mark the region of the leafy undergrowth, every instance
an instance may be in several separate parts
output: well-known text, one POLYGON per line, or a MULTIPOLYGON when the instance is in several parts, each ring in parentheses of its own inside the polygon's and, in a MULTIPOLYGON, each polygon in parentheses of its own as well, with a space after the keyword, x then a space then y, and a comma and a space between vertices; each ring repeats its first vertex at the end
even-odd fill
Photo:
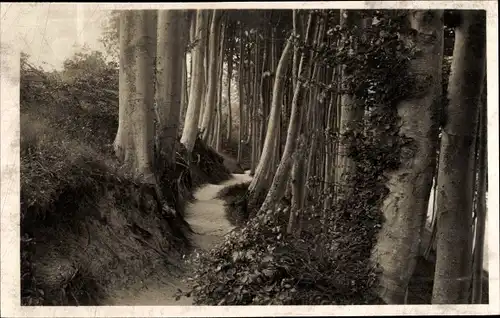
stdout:
POLYGON ((287 208, 279 208, 276 216, 271 213, 250 219, 246 225, 231 233, 219 247, 203 254, 192 260, 195 270, 191 280, 193 285, 190 293, 193 297, 195 304, 212 305, 306 305, 333 304, 370 304, 379 303, 378 298, 370 292, 376 276, 370 267, 360 246, 369 245, 364 242, 366 238, 360 235, 359 231, 340 231, 330 246, 320 239, 312 239, 315 235, 311 225, 300 239, 284 234, 287 208))
POLYGON ((178 150, 177 165, 160 176, 160 185, 164 201, 159 199, 153 187, 127 175, 114 158, 112 143, 117 129, 118 102, 115 93, 118 84, 117 71, 112 65, 104 66, 94 77, 107 80, 81 83, 78 76, 89 76, 85 71, 72 80, 37 69, 22 62, 21 78, 21 296, 23 305, 99 305, 115 291, 126 287, 156 273, 163 273, 176 266, 180 259, 190 248, 190 229, 183 216, 184 202, 191 198, 194 187, 207 182, 219 182, 230 177, 221 157, 198 141, 194 153, 200 160, 188 170, 181 146, 178 150))
POLYGON ((326 232, 328 236, 322 233, 318 215, 311 213, 303 222, 304 226, 301 237, 286 234, 285 230, 288 218, 289 206, 282 203, 276 212, 272 212, 249 219, 246 210, 246 200, 248 183, 241 183, 220 191, 217 197, 226 201, 227 215, 229 220, 240 227, 227 236, 222 244, 216 248, 201 254, 191 260, 195 270, 190 278, 191 289, 187 294, 192 295, 195 303, 201 305, 300 305, 341 304, 377 304, 382 303, 371 290, 376 281, 375 269, 370 264, 369 257, 375 238, 375 234, 381 221, 378 210, 359 208, 351 214, 340 213, 338 209, 330 212, 336 216, 329 224, 336 224, 335 231, 326 232))

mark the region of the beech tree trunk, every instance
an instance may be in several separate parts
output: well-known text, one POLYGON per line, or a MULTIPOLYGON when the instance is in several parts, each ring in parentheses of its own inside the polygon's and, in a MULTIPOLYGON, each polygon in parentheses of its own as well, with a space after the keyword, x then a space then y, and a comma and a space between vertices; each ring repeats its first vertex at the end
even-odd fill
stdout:
MULTIPOLYGON (((181 143, 187 148, 188 154, 192 152, 197 137, 198 127, 198 120, 202 102, 203 80, 204 75, 203 70, 204 45, 197 44, 195 48, 192 51, 193 66, 192 73, 189 99, 183 131, 181 139, 181 143)), ((196 17, 196 26, 197 38, 201 39, 207 16, 203 12, 203 10, 197 10, 196 17)))
POLYGON ((228 56, 227 61, 228 59, 227 88, 227 108, 228 112, 227 119, 227 130, 226 139, 228 142, 231 141, 232 135, 232 112, 231 93, 232 77, 233 65, 233 61, 234 39, 230 39, 229 36, 234 35, 232 31, 228 36, 229 49, 228 56))
POLYGON ((220 40, 221 12, 220 10, 213 10, 213 15, 211 24, 209 41, 208 70, 207 97, 206 95, 205 106, 201 127, 202 131, 202 140, 207 143, 213 127, 213 122, 216 99, 217 87, 217 80, 218 52, 219 54, 218 48, 220 40))
MULTIPOLYGON (((270 209, 274 209, 274 205, 282 198, 284 192, 287 179, 288 179, 293 157, 292 156, 295 151, 298 137, 300 132, 301 122, 301 108, 298 104, 299 96, 302 86, 298 82, 292 100, 292 107, 285 146, 280 163, 276 172, 271 186, 264 201, 258 213, 264 213, 270 209)), ((307 46, 311 37, 312 14, 309 14, 305 40, 307 46)), ((302 73, 305 57, 305 53, 303 51, 301 58, 298 71, 300 76, 302 73)), ((309 65, 308 69, 309 75, 306 77, 309 78, 311 70, 309 65)), ((289 39, 289 41, 293 41, 293 34, 289 39)), ((278 81, 278 76, 276 76, 276 81, 278 81)))
POLYGON ((253 176, 259 159, 258 139, 259 127, 258 109, 259 101, 259 82, 260 67, 259 63, 260 51, 260 37, 256 32, 255 37, 254 60, 253 74, 252 81, 252 97, 251 120, 251 140, 250 138, 252 149, 252 161, 250 175, 253 176))
POLYGON ((447 113, 447 121, 443 129, 440 156, 440 168, 438 172, 437 211, 437 254, 432 303, 437 304, 463 304, 468 303, 470 294, 472 241, 471 239, 474 181, 474 150, 479 110, 479 104, 485 69, 486 40, 485 36, 486 28, 486 19, 484 11, 479 10, 461 11, 462 17, 460 25, 455 28, 455 43, 448 90, 449 103, 447 113))
MULTIPOLYGON (((354 94, 349 91, 349 87, 350 76, 345 65, 342 65, 342 79, 340 101, 340 110, 339 143, 337 154, 338 158, 337 183, 340 187, 349 187, 347 177, 352 174, 355 166, 353 160, 347 155, 348 142, 344 135, 349 129, 349 125, 353 124, 360 121, 363 118, 364 112, 363 104, 355 98, 354 94)), ((341 10, 340 15, 340 22, 342 27, 352 29, 355 27, 361 27, 362 21, 360 13, 355 10, 341 10)), ((351 36, 351 43, 348 48, 353 51, 356 50, 355 41, 351 36)), ((348 189, 340 189, 339 193, 340 195, 343 191, 348 189)), ((347 41, 347 38, 342 39, 347 41)))
POLYGON ((157 119, 158 149, 162 154, 161 158, 166 160, 169 165, 173 166, 175 163, 175 155, 177 134, 179 122, 182 97, 183 93, 183 81, 174 80, 177 73, 184 77, 185 64, 184 57, 186 43, 185 30, 185 13, 181 10, 159 10, 158 15, 158 43, 156 72, 157 80, 156 99, 157 103, 157 119))
MULTIPOLYGON (((330 100, 328 107, 326 122, 326 131, 325 156, 324 179, 323 193, 329 194, 325 197, 322 216, 325 219, 327 212, 331 207, 331 203, 333 198, 331 192, 331 184, 334 179, 334 152, 333 140, 331 138, 333 134, 335 127, 335 110, 337 103, 337 97, 338 95, 336 91, 331 93, 330 100)), ((331 82, 335 82, 337 79, 337 68, 334 67, 331 82)))
POLYGON ((484 261, 485 240, 486 226, 486 213, 487 171, 487 113, 486 90, 486 85, 484 85, 481 106, 479 125, 479 161, 477 166, 478 170, 478 183, 477 196, 476 217, 475 240, 475 245, 473 259, 473 277, 472 300, 472 304, 481 304, 482 300, 483 265, 484 261))
POLYGON ((292 41, 288 41, 283 51, 277 67, 273 90, 271 108, 263 150, 254 177, 251 182, 248 189, 252 196, 258 196, 261 190, 268 186, 265 184, 266 178, 272 164, 273 147, 275 146, 275 140, 278 127, 284 83, 283 78, 285 74, 292 51, 292 41))
POLYGON ((295 152, 293 165, 291 177, 292 181, 292 197, 291 206, 288 225, 287 226, 287 234, 293 234, 297 237, 300 237, 300 232, 298 228, 299 215, 304 206, 305 176, 305 164, 304 164, 306 153, 306 142, 305 135, 301 134, 298 144, 297 151, 295 152))
POLYGON ((443 49, 443 10, 411 10, 408 14, 409 23, 417 35, 410 38, 420 52, 409 64, 408 73, 423 81, 414 86, 418 94, 409 96, 398 103, 397 110, 400 120, 399 135, 411 138, 412 142, 401 149, 401 164, 399 168, 386 174, 388 179, 386 183, 389 193, 384 200, 381 208, 384 214, 385 220, 377 236, 377 242, 372 251, 373 261, 379 265, 380 273, 377 291, 380 298, 389 304, 404 304, 408 283, 414 271, 422 231, 427 213, 428 201, 434 175, 438 132, 435 117, 437 101, 441 99, 441 69, 443 49))
POLYGON ((199 113, 198 124, 198 130, 202 132, 202 123, 206 106, 206 102, 208 86, 208 60, 210 48, 209 43, 210 32, 210 28, 212 17, 211 10, 203 10, 203 15, 207 16, 204 22, 203 31, 200 43, 203 47, 203 66, 202 89, 201 108, 199 113))
POLYGON ((223 80, 224 55, 225 47, 226 40, 225 39, 225 26, 222 20, 220 27, 220 37, 218 65, 218 87, 217 110, 218 111, 217 118, 217 127, 215 136, 216 140, 215 147, 217 151, 221 151, 222 143, 222 124, 223 118, 222 109, 223 101, 222 103, 223 80))
POLYGON ((156 11, 148 10, 139 10, 135 11, 122 11, 120 18, 120 73, 121 79, 119 83, 121 89, 120 94, 119 127, 114 145, 116 154, 121 161, 136 175, 144 178, 146 182, 155 183, 153 172, 154 119, 154 65, 156 53, 156 11))
POLYGON ((244 97, 243 87, 244 73, 243 62, 244 64, 244 57, 243 34, 243 30, 240 26, 239 35, 240 40, 239 47, 239 57, 240 57, 238 69, 238 77, 239 75, 238 84, 238 92, 239 98, 238 105, 239 115, 240 121, 238 129, 238 148, 237 161, 240 165, 242 161, 242 151, 243 133, 245 126, 244 109, 244 105, 243 101, 244 97))
MULTIPOLYGON (((292 79, 293 87, 292 85, 293 90, 295 90, 297 83, 298 69, 297 71, 299 55, 298 52, 298 46, 294 46, 293 58, 292 65, 292 79)), ((293 9, 293 27, 294 41, 297 41, 298 36, 297 21, 297 10, 293 9)))

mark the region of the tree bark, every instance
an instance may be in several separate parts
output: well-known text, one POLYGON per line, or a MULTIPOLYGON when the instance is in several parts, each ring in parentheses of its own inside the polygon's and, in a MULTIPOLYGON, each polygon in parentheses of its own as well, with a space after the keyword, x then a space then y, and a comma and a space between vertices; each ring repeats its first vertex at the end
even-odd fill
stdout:
POLYGON ((208 60, 210 49, 209 45, 210 29, 212 18, 211 10, 203 10, 203 13, 206 17, 203 28, 202 32, 202 36, 199 44, 203 46, 203 71, 202 84, 201 95, 202 93, 201 102, 201 106, 199 114, 198 123, 198 131, 201 132, 202 130, 202 123, 204 116, 206 106, 206 102, 208 86, 208 60))
MULTIPOLYGON (((299 55, 298 54, 298 46, 294 46, 293 58, 292 65, 292 82, 293 84, 292 89, 295 90, 297 83, 298 69, 297 71, 299 55)), ((293 9, 293 33, 295 38, 294 41, 297 41, 298 36, 297 23, 297 10, 293 9)))
POLYGON ((238 90, 239 100, 238 102, 240 123, 238 129, 238 148, 237 161, 240 165, 242 161, 242 151, 243 133, 245 125, 244 110, 244 105, 243 101, 244 97, 243 87, 244 73, 243 62, 244 64, 244 57, 243 34, 243 30, 240 25, 239 35, 240 39, 239 48, 239 55, 240 57, 238 69, 239 76, 238 83, 238 90))
POLYGON ((474 150, 479 109, 479 102, 485 70, 486 38, 485 16, 484 11, 462 11, 462 17, 460 25, 455 28, 455 42, 451 72, 448 88, 449 103, 447 113, 447 121, 443 129, 440 156, 440 168, 438 174, 437 209, 437 256, 432 300, 432 304, 463 304, 468 303, 470 294, 469 290, 471 279, 471 254, 472 248, 471 233, 473 202, 474 150))
POLYGON ((487 210, 486 205, 487 179, 487 113, 486 90, 486 86, 485 84, 482 93, 484 97, 481 103, 481 109, 479 123, 479 143, 478 182, 476 214, 475 244, 473 259, 474 259, 473 268, 473 277, 472 300, 472 304, 481 304, 482 300, 483 265, 484 259, 486 225, 486 214, 487 210))
MULTIPOLYGON (((337 104, 337 90, 331 93, 330 100, 328 107, 327 117, 326 122, 326 131, 325 156, 324 179, 323 191, 326 196, 324 201, 322 217, 325 218, 328 210, 331 208, 331 203, 333 198, 331 192, 331 184, 334 179, 334 173, 333 175, 334 167, 334 151, 333 142, 331 138, 333 134, 335 126, 335 108, 337 104)), ((331 81, 332 83, 337 81, 337 68, 334 68, 331 81)))
POLYGON ((221 12, 220 10, 214 10, 210 31, 209 43, 208 72, 207 94, 205 102, 205 106, 201 128, 202 130, 202 140, 207 143, 212 129, 216 99, 217 82, 218 50, 220 40, 221 12))
MULTIPOLYGON (((192 153, 197 136, 199 115, 202 101, 203 79, 203 66, 204 46, 199 44, 192 51, 193 66, 192 73, 190 90, 188 106, 182 135, 181 142, 187 149, 188 153, 192 153)), ((197 20, 196 25, 197 38, 201 39, 206 21, 206 16, 202 10, 197 10, 196 19, 197 20)))
POLYGON ((429 197, 435 169, 437 138, 436 106, 441 97, 441 75, 443 32, 443 10, 411 10, 408 15, 408 22, 417 35, 411 38, 419 53, 409 64, 408 73, 421 81, 415 87, 415 92, 397 104, 397 110, 400 121, 399 135, 411 138, 412 143, 402 146, 400 160, 401 164, 398 169, 388 172, 386 186, 390 190, 382 204, 385 221, 377 236, 377 242, 372 251, 373 261, 379 265, 380 273, 377 291, 380 298, 389 304, 404 304, 406 290, 415 267, 421 235, 426 217, 429 197))
POLYGON ((228 62, 227 85, 227 107, 228 111, 227 120, 227 129, 226 140, 230 143, 232 136, 232 111, 231 94, 232 76, 233 68, 233 64, 234 36, 232 40, 229 36, 234 35, 231 32, 228 36, 229 50, 227 58, 228 62))
POLYGON ((259 93, 259 82, 260 64, 259 66, 260 40, 259 36, 256 31, 255 37, 254 60, 254 64, 252 82, 252 98, 251 121, 251 134, 252 156, 252 161, 250 175, 253 176, 259 159, 258 138, 259 127, 258 108, 259 103, 258 99, 259 93))
MULTIPOLYGON (((339 143, 337 152, 338 160, 338 167, 336 183, 341 187, 346 187, 340 190, 338 198, 340 198, 342 193, 349 187, 348 178, 353 172, 355 165, 353 160, 347 155, 348 142, 344 135, 349 131, 350 125, 358 122, 363 118, 364 112, 363 104, 355 98, 354 94, 349 89, 348 85, 350 75, 345 64, 342 67, 342 79, 340 101, 341 104, 340 109, 339 143)), ((362 20, 359 12, 352 10, 341 10, 340 15, 340 23, 343 28, 351 29, 362 26, 362 20)), ((352 51, 356 50, 355 43, 355 39, 351 37, 349 48, 352 51)), ((345 36, 342 41, 348 40, 345 36)))
MULTIPOLYGON (((295 151, 296 146, 300 131, 301 123, 301 108, 298 104, 299 96, 302 86, 297 83, 297 84, 292 101, 292 107, 285 146, 280 163, 276 172, 271 186, 264 201, 258 213, 264 213, 270 209, 282 198, 286 182, 290 171, 292 160, 292 155, 295 151)), ((311 37, 310 31, 313 18, 310 12, 308 19, 305 42, 307 46, 311 37)), ((305 58, 305 54, 303 51, 299 65, 299 76, 302 75, 302 71, 305 58)), ((311 70, 309 65, 307 78, 309 78, 311 70)), ((289 40, 290 41, 294 40, 292 35, 289 40)), ((278 81, 278 76, 276 76, 276 81, 278 81)))
POLYGON ((119 43, 120 47, 119 52, 120 56, 119 71, 119 122, 117 134, 114 141, 114 151, 119 160, 125 162, 126 147, 131 143, 130 128, 128 117, 130 105, 130 98, 134 91, 133 81, 134 73, 134 52, 131 43, 133 35, 134 17, 131 11, 125 11, 120 13, 120 22, 119 26, 120 30, 119 35, 120 36, 119 43))
POLYGON ((122 121, 115 142, 115 153, 135 175, 143 177, 146 182, 155 183, 153 173, 153 160, 154 128, 153 124, 154 112, 153 108, 154 102, 154 64, 156 53, 156 12, 151 10, 140 10, 136 11, 125 11, 121 13, 120 30, 123 35, 121 39, 121 66, 123 78, 119 86, 125 90, 120 92, 123 108, 120 113, 122 121))
POLYGON ((215 147, 217 151, 221 152, 222 142, 222 124, 223 120, 222 109, 222 101, 223 79, 224 58, 225 44, 226 43, 225 36, 225 28, 224 21, 222 21, 220 27, 220 36, 218 66, 218 89, 217 108, 218 114, 217 127, 215 137, 216 135, 216 140, 215 147))
POLYGON ((292 41, 288 41, 283 51, 277 67, 273 90, 272 101, 268 125, 261 158, 260 159, 254 177, 251 182, 248 189, 252 196, 258 196, 261 190, 267 188, 265 183, 267 175, 272 163, 273 148, 275 143, 276 133, 278 127, 282 96, 283 92, 283 78, 286 72, 291 53, 292 45, 293 45, 292 41))
POLYGON ((304 164, 306 152, 306 138, 304 134, 301 134, 298 144, 297 150, 295 153, 291 177, 292 189, 292 195, 291 206, 288 224, 287 225, 287 234, 293 234, 297 237, 300 237, 300 232, 297 225, 298 225, 299 215, 304 206, 305 176, 305 164, 304 164))
POLYGON ((157 118, 158 149, 162 154, 161 159, 165 159, 168 165, 173 166, 175 163, 175 155, 177 135, 183 91, 183 81, 175 80, 176 74, 180 74, 184 77, 185 65, 184 56, 186 43, 184 34, 185 22, 184 12, 180 10, 159 10, 158 17, 158 39, 157 64, 156 70, 157 82, 156 96, 157 106, 156 112, 157 118))

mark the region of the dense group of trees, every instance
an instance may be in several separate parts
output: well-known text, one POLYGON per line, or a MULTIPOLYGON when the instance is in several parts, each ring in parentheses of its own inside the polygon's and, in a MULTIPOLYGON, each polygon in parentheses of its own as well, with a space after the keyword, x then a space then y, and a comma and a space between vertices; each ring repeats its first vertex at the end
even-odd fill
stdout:
POLYGON ((224 141, 237 140, 238 161, 242 161, 244 145, 250 146, 251 173, 254 177, 248 189, 248 202, 257 216, 275 209, 285 196, 291 198, 287 232, 300 237, 306 211, 312 207, 312 198, 322 198, 320 218, 325 225, 340 205, 354 210, 358 181, 372 182, 383 185, 377 200, 364 202, 380 209, 384 219, 372 250, 372 260, 380 268, 377 294, 388 304, 403 304, 420 249, 433 179, 437 180, 437 214, 435 233, 436 266, 432 302, 438 304, 481 302, 482 256, 485 225, 486 160, 485 87, 485 11, 404 10, 383 11, 325 10, 171 10, 114 12, 107 36, 110 52, 119 52, 119 126, 114 145, 116 154, 133 173, 155 184, 155 174, 175 161, 175 143, 179 141, 191 152, 198 137, 218 150, 224 141), (119 43, 112 43, 110 33, 119 32, 119 43), (447 71, 447 56, 452 54, 451 73, 447 71))

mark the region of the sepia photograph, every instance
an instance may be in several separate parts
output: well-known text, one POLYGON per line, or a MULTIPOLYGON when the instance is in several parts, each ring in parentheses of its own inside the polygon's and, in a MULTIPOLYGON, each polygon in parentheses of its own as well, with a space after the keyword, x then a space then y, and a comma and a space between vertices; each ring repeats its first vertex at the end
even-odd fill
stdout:
MULTIPOLYGON (((165 316, 254 316, 312 314, 320 307, 351 306, 361 315, 390 314, 391 305, 427 305, 428 312, 499 314, 498 130, 498 9, 495 1, 458 1, 433 7, 428 0, 384 7, 384 1, 320 2, 284 2, 164 4, 36 3, 1 3, 2 68, 2 312, 11 316, 133 315, 124 306, 134 307, 136 316, 160 315, 165 316)), ((403 309, 392 314, 418 313, 403 309)))

